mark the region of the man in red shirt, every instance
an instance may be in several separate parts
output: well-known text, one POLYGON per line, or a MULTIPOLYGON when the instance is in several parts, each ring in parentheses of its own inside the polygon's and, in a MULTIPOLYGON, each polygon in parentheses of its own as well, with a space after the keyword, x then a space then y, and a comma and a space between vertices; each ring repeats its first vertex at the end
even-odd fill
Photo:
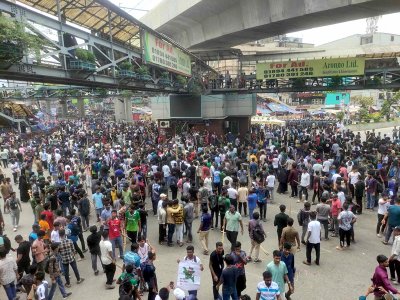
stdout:
POLYGON ((66 171, 64 171, 64 178, 67 183, 69 180, 69 178, 72 174, 73 176, 73 173, 70 169, 70 167, 67 167, 66 171))
POLYGON ((117 210, 112 210, 111 217, 110 221, 109 219, 108 221, 109 233, 109 241, 111 242, 112 246, 113 258, 115 258, 115 251, 116 245, 119 249, 120 253, 120 258, 123 259, 123 244, 121 234, 121 223, 117 216, 117 210))
POLYGON ((331 231, 332 229, 334 230, 334 234, 330 236, 334 237, 338 236, 339 230, 338 216, 341 211, 341 203, 339 199, 336 194, 337 193, 333 193, 333 199, 331 199, 331 212, 332 220, 331 231))
POLYGON ((54 215, 52 211, 50 210, 51 206, 50 203, 46 203, 42 206, 44 207, 44 211, 40 214, 42 215, 46 215, 46 220, 48 223, 51 231, 55 227, 53 226, 54 220, 54 215))

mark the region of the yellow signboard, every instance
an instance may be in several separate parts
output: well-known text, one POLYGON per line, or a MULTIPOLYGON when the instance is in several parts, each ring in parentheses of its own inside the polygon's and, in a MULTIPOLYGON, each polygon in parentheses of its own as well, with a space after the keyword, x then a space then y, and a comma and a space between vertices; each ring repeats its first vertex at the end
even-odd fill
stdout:
POLYGON ((320 77, 348 76, 363 75, 365 71, 365 58, 359 57, 354 57, 350 58, 321 59, 315 60, 306 60, 290 61, 274 62, 258 63, 256 69, 256 76, 257 80, 272 79, 278 79, 320 77))

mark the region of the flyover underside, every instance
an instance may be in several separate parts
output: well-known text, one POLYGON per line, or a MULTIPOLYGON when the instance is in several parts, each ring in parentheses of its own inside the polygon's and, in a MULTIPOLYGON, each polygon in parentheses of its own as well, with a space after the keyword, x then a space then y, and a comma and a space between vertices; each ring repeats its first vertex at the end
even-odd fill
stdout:
POLYGON ((333 1, 326 3, 319 1, 304 0, 300 1, 262 1, 256 0, 246 1, 242 0, 237 4, 225 7, 225 12, 206 13, 205 9, 196 11, 198 18, 193 18, 194 10, 203 6, 195 5, 167 22, 155 28, 192 50, 225 48, 256 40, 301 30, 363 18, 391 13, 400 11, 400 1, 382 0, 333 1), (199 16, 205 16, 201 20, 199 16))

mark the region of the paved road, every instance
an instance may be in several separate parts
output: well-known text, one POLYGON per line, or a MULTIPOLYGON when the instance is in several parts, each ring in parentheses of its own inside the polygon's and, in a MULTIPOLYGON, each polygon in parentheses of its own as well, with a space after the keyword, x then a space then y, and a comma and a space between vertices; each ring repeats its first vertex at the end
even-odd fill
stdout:
MULTIPOLYGON (((390 255, 390 246, 383 245, 375 235, 376 213, 366 212, 359 217, 355 227, 355 233, 356 243, 347 251, 339 252, 334 248, 338 245, 338 241, 335 237, 321 243, 321 261, 320 266, 306 266, 301 263, 305 258, 305 247, 302 246, 301 251, 296 254, 296 266, 297 270, 295 285, 296 289, 292 299, 305 299, 344 300, 357 299, 366 289, 370 282, 376 263, 375 259, 378 254, 390 255)), ((279 204, 284 203, 287 207, 287 213, 296 220, 296 214, 302 206, 286 195, 276 195, 276 204, 268 205, 267 216, 267 221, 264 226, 268 236, 263 246, 270 255, 261 254, 262 263, 258 264, 249 263, 246 267, 247 285, 245 292, 255 299, 256 286, 259 281, 267 263, 272 260, 271 252, 277 248, 277 237, 276 230, 273 225, 273 216, 279 211, 279 204)), ((176 281, 177 267, 176 259, 185 256, 185 247, 177 247, 171 248, 157 245, 158 229, 156 217, 150 216, 148 220, 149 241, 156 246, 157 254, 156 264, 159 287, 165 286, 171 281, 176 281)), ((69 290, 73 293, 71 299, 89 299, 96 296, 96 300, 118 299, 118 290, 104 290, 105 275, 94 276, 91 269, 90 258, 86 252, 86 259, 77 263, 82 276, 87 280, 82 284, 78 286, 72 276, 72 286, 69 290)), ((212 285, 208 268, 208 257, 202 254, 198 237, 194 237, 195 254, 199 256, 205 266, 201 279, 201 289, 199 293, 199 300, 212 300, 212 285)), ((27 237, 31 226, 32 212, 29 204, 24 203, 21 218, 21 226, 17 233, 27 237)), ((210 250, 216 242, 221 240, 221 233, 216 230, 210 232, 210 250)), ((242 242, 244 251, 249 251, 250 247, 248 234, 245 229, 245 234, 237 239, 242 242)), ((9 215, 5 215, 6 225, 5 231, 12 241, 16 233, 12 232, 9 215)), ((196 233, 199 222, 195 219, 192 230, 196 233)), ((0 294, 0 299, 7 299, 2 288, 0 294)), ((55 299, 62 299, 58 289, 55 299)), ((248 218, 244 218, 244 223, 248 224, 248 218)), ((94 219, 92 214, 91 219, 93 225, 94 219)), ((224 247, 228 251, 228 243, 224 247)), ((120 274, 118 268, 116 276, 120 274)), ((147 295, 142 298, 147 300, 147 295)), ((119 260, 117 264, 123 264, 119 260)))

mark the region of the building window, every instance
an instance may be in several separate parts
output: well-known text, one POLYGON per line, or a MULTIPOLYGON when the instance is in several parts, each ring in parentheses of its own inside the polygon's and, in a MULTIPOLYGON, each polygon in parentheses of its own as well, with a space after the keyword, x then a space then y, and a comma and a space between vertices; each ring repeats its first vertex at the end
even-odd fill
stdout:
POLYGON ((362 45, 369 44, 373 43, 373 37, 372 35, 370 36, 362 36, 361 39, 360 44, 362 45))

